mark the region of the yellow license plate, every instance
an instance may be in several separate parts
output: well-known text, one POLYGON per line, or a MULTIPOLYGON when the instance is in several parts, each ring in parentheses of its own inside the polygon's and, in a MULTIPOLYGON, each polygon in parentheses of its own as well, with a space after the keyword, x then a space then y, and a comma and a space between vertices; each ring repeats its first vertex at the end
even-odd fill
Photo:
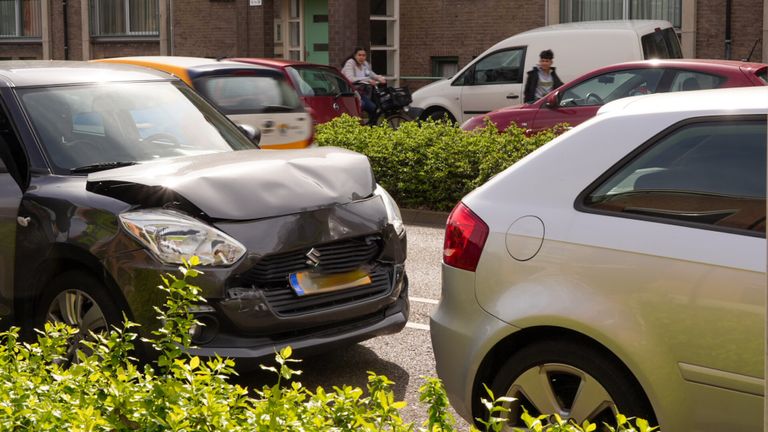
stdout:
POLYGON ((293 273, 289 275, 289 281, 292 288, 298 296, 302 296, 348 289, 371 284, 372 280, 368 273, 362 270, 356 270, 350 272, 326 275, 309 272, 303 272, 293 273))

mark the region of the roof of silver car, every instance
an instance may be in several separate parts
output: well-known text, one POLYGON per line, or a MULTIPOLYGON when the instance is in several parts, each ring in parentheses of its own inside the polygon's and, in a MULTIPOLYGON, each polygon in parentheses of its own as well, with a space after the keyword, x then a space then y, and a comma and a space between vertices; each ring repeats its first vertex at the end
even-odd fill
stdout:
POLYGON ((133 66, 116 64, 83 62, 79 61, 64 61, 30 60, 28 61, 0 61, 0 87, 17 87, 96 83, 110 82, 168 80, 177 79, 163 72, 133 66))

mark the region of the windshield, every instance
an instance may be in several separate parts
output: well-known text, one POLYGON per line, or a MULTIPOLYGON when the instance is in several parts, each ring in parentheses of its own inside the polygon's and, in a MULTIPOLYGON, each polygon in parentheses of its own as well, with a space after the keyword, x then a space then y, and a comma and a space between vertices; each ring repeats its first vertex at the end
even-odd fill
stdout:
POLYGON ((350 85, 346 79, 333 71, 325 68, 316 68, 302 67, 300 68, 288 67, 287 70, 293 81, 297 84, 299 92, 304 96, 336 96, 345 93, 353 93, 354 89, 350 85))
POLYGON ((133 82, 89 85, 18 89, 18 93, 41 144, 54 168, 68 172, 84 167, 96 165, 114 166, 163 158, 256 148, 254 144, 228 120, 187 87, 168 82, 133 82))
POLYGON ((216 105, 224 114, 246 114, 280 112, 303 112, 303 107, 295 90, 282 79, 272 76, 244 75, 223 75, 207 77, 195 81, 195 88, 216 105))

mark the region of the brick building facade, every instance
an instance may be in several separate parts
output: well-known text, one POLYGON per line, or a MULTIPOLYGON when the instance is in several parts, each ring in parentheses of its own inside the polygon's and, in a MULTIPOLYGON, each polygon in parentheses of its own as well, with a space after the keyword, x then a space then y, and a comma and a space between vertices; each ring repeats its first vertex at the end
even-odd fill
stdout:
MULTIPOLYGON (((88 59, 129 55, 182 55, 212 57, 238 56, 267 57, 281 56, 306 59, 323 58, 330 64, 339 66, 355 46, 370 47, 375 70, 393 77, 409 79, 416 86, 428 81, 416 78, 435 76, 461 67, 492 44, 511 35, 539 26, 560 22, 562 0, 525 1, 503 0, 140 0, 152 6, 153 16, 143 17, 152 27, 149 32, 132 32, 130 27, 143 18, 119 18, 126 34, 100 32, 94 17, 102 0, 0 0, 0 4, 15 4, 17 13, 16 34, 2 27, 7 24, 0 20, 0 59, 88 59), (38 15, 39 25, 29 24, 31 10, 38 15), (19 27, 35 28, 24 34, 19 27), (310 32, 309 25, 321 26, 310 32)), ((754 49, 751 59, 758 62, 768 59, 768 44, 759 43, 768 35, 768 0, 668 0, 680 10, 679 30, 686 57, 743 59, 754 49)), ((117 12, 129 16, 127 0, 122 0, 127 8, 117 12)))

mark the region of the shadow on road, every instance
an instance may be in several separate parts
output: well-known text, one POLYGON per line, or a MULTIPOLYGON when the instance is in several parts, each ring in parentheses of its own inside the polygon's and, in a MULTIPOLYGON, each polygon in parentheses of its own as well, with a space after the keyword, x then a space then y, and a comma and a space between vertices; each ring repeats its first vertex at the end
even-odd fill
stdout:
MULTIPOLYGON (((302 374, 297 376, 295 380, 301 382, 303 386, 314 392, 318 386, 322 386, 326 391, 332 391, 333 386, 347 385, 361 388, 365 390, 368 380, 367 370, 385 376, 396 383, 391 387, 396 400, 404 400, 410 377, 408 372, 397 364, 382 359, 372 350, 360 344, 356 344, 332 352, 303 358, 300 363, 291 363, 291 368, 295 370, 301 370, 302 374)), ((253 389, 258 389, 265 385, 272 385, 277 381, 274 374, 262 371, 252 371, 243 373, 233 379, 233 383, 253 389)), ((274 361, 266 361, 262 363, 269 366, 275 366, 274 361)))

